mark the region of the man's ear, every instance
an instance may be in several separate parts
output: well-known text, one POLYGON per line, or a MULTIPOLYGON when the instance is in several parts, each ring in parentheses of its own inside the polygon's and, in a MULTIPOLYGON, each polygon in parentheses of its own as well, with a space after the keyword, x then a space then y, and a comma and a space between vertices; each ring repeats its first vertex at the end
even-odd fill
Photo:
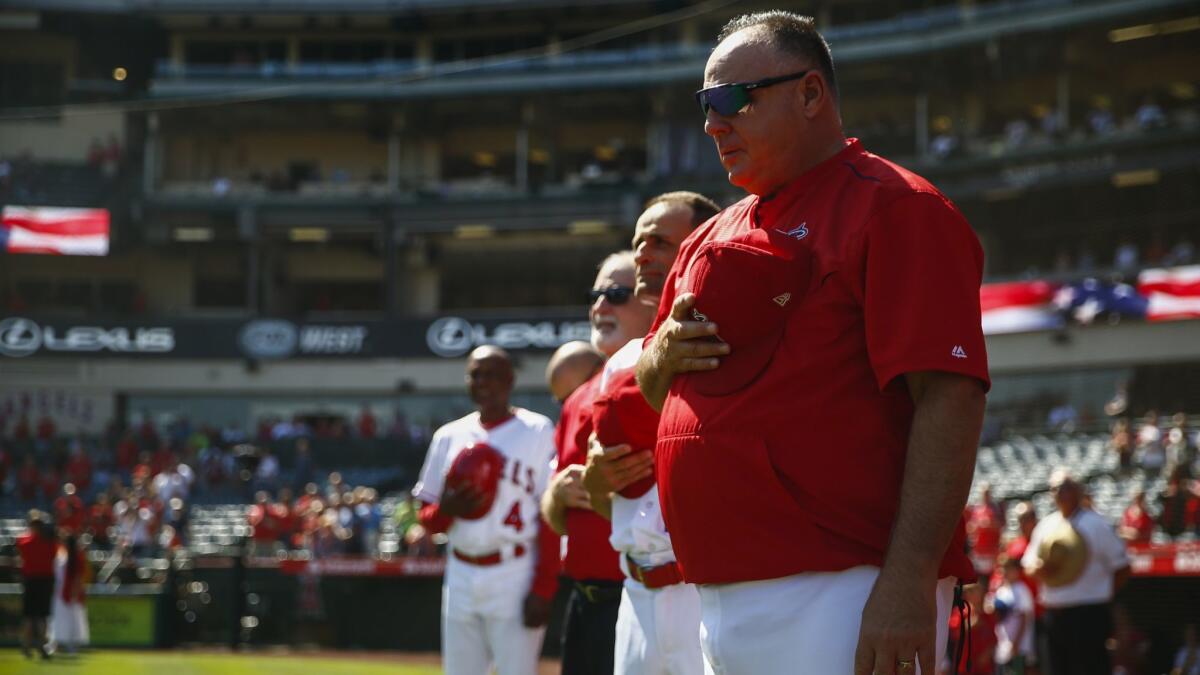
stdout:
POLYGON ((802 79, 798 92, 802 109, 806 117, 811 118, 815 117, 824 105, 829 95, 828 85, 819 70, 814 70, 802 79))

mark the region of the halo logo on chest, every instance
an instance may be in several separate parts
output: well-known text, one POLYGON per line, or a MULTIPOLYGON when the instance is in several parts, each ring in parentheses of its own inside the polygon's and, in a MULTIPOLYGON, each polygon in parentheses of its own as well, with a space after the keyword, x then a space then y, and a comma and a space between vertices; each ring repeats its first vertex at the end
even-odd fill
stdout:
POLYGON ((801 240, 808 236, 809 232, 806 221, 791 229, 778 229, 776 230, 787 236, 796 240, 801 240))

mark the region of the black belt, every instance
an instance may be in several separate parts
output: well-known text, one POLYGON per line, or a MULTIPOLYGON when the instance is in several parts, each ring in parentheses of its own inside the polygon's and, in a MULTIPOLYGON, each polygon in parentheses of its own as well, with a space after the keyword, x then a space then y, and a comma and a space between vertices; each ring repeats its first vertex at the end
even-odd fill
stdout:
POLYGON ((597 604, 614 602, 620 599, 623 586, 623 582, 602 580, 594 581, 585 581, 573 580, 574 587, 580 596, 590 603, 597 604))

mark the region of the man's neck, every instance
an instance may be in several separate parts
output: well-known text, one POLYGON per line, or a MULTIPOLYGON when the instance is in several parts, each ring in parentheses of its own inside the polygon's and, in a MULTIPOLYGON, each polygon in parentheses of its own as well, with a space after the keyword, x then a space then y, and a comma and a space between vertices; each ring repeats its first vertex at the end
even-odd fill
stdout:
POLYGON ((845 149, 847 142, 845 135, 840 130, 829 142, 816 147, 812 153, 804 153, 805 161, 796 165, 792 171, 792 175, 781 183, 762 195, 763 199, 769 199, 795 181, 802 177, 813 169, 845 149))
POLYGON ((480 423, 486 425, 499 423, 505 420, 512 415, 512 411, 511 406, 506 403, 502 406, 497 406, 480 410, 480 423))

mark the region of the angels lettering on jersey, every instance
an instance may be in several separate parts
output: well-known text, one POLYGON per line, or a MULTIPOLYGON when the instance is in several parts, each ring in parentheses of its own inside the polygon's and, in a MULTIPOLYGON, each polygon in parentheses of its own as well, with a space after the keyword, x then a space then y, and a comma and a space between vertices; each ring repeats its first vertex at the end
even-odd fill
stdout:
POLYGON ((413 491, 418 498, 429 503, 439 502, 443 491, 445 477, 458 454, 471 445, 482 442, 492 446, 504 456, 505 464, 492 507, 483 517, 476 520, 455 519, 447 534, 452 548, 468 555, 484 555, 518 544, 530 545, 536 537, 540 499, 549 479, 551 462, 555 455, 553 424, 546 416, 516 407, 512 417, 488 429, 480 423, 477 412, 445 425, 434 434, 420 478, 413 491))

